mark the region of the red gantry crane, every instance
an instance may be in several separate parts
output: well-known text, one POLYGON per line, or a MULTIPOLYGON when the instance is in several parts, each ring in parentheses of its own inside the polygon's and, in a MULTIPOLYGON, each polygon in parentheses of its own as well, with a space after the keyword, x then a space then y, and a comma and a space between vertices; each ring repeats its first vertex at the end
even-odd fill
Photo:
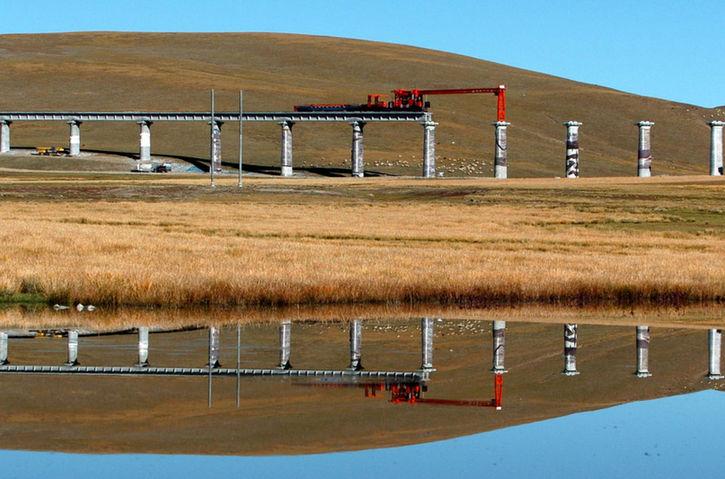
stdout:
POLYGON ((494 94, 497 98, 497 121, 505 121, 506 114, 505 85, 500 85, 496 87, 465 88, 445 89, 399 89, 393 90, 393 101, 386 100, 386 95, 380 94, 369 94, 365 104, 320 104, 298 105, 294 107, 294 111, 307 112, 344 111, 425 111, 430 107, 430 102, 426 100, 426 96, 435 95, 487 94, 494 94))

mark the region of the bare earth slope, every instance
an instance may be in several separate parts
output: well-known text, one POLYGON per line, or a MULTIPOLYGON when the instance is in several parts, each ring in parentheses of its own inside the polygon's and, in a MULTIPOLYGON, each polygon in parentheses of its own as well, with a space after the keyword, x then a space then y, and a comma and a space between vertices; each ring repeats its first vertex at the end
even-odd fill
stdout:
MULTIPOLYGON (((368 92, 387 92, 393 88, 432 87, 508 86, 510 131, 509 138, 510 176, 561 176, 563 168, 564 130, 560 122, 573 119, 585 122, 581 132, 582 154, 582 175, 634 175, 637 140, 635 121, 646 119, 657 122, 653 132, 654 174, 706 174, 709 138, 706 120, 725 117, 725 112, 637 96, 448 53, 396 45, 333 38, 276 34, 239 33, 229 34, 72 33, 64 34, 0 36, 0 110, 207 110, 209 88, 218 89, 220 109, 236 109, 236 90, 246 90, 245 108, 258 111, 289 110, 294 104, 314 102, 362 102, 368 92)), ((485 96, 432 97, 435 119, 441 123, 438 132, 438 163, 447 175, 490 175, 493 146, 491 121, 495 119, 495 99, 485 96)), ((417 125, 369 125, 366 129, 367 169, 390 173, 419 174, 422 131, 417 125)), ((346 125, 296 125, 295 130, 295 162, 299 165, 348 167, 350 128, 346 125)), ((153 125, 153 153, 205 157, 208 151, 207 127, 200 125, 153 125)), ((132 152, 137 150, 138 134, 136 124, 84 124, 82 134, 82 148, 132 152)), ((247 128, 245 151, 250 164, 276 165, 278 161, 278 125, 253 125, 247 128)), ((14 124, 12 136, 14 146, 32 146, 67 143, 67 125, 59 124, 14 124)), ((233 162, 236 155, 235 125, 225 126, 224 161, 233 162)))

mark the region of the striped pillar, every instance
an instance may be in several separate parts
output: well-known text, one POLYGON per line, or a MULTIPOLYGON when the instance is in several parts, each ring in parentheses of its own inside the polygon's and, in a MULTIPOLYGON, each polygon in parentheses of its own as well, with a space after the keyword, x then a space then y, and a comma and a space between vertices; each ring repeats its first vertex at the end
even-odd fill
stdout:
POLYGON ((214 168, 214 172, 218 173, 222 172, 222 150, 221 129, 224 122, 217 120, 212 121, 214 122, 210 122, 210 130, 211 152, 212 163, 210 167, 214 168))
POLYGON ((432 178, 436 176, 435 139, 435 129, 438 123, 434 122, 430 114, 426 114, 426 119, 422 124, 424 129, 423 152, 423 171, 422 173, 424 178, 432 178))
POLYGON ((492 367, 491 371, 497 374, 502 374, 508 372, 505 368, 505 335, 506 321, 493 321, 492 334, 493 349, 492 360, 492 367))
POLYGON ((429 370, 433 369, 433 346, 434 326, 434 322, 433 318, 421 318, 421 369, 425 370, 429 370))
POLYGON ((494 177, 497 179, 507 179, 507 128, 511 123, 503 121, 499 121, 492 124, 495 126, 495 141, 494 164, 494 177))
POLYGON ((566 178, 579 178, 579 127, 583 124, 575 121, 569 121, 564 123, 566 127, 566 147, 565 170, 566 178))
POLYGON ((284 121, 280 123, 281 127, 281 176, 285 177, 289 177, 293 176, 293 157, 292 134, 292 127, 295 123, 288 121, 284 121))
POLYGON ((636 326, 636 366, 637 368, 635 373, 638 378, 646 378, 652 375, 649 371, 648 367, 650 336, 650 330, 649 326, 636 326))
POLYGON ((365 123, 361 121, 354 121, 352 124, 352 137, 351 154, 352 176, 355 177, 364 177, 364 153, 363 130, 365 123))
POLYGON ((576 364, 577 342, 577 338, 578 328, 577 324, 564 324, 564 367, 562 374, 569 376, 579 375, 576 364))
POLYGON ((723 176, 723 128, 725 125, 725 121, 711 121, 709 124, 711 128, 710 168, 710 176, 723 176))
POLYGON ((279 356, 279 369, 291 369, 291 364, 290 360, 291 354, 291 339, 292 325, 291 320, 285 320, 280 323, 279 330, 279 341, 280 345, 279 356))
POLYGON ((650 177, 652 168, 651 139, 651 128, 656 123, 648 121, 641 121, 636 124, 639 128, 638 157, 638 164, 637 177, 650 177))
POLYGON ((361 359, 362 324, 361 320, 357 319, 350 322, 349 336, 350 348, 350 362, 349 369, 356 371, 363 369, 361 359))
POLYGON ((708 343, 709 363, 708 378, 711 380, 718 380, 723 378, 721 371, 721 355, 722 331, 718 329, 710 329, 708 332, 708 343))

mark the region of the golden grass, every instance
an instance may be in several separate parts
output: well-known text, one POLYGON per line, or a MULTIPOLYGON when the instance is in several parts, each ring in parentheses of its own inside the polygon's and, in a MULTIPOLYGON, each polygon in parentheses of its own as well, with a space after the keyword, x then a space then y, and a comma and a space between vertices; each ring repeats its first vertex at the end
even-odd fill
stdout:
POLYGON ((243 194, 223 185, 212 194, 195 180, 179 178, 133 182, 123 179, 77 181, 31 177, 6 178, 0 183, 2 228, 0 232, 0 290, 6 294, 41 293, 51 302, 154 306, 236 306, 361 303, 412 304, 424 303, 486 305, 531 303, 544 304, 679 304, 725 300, 725 245, 722 198, 725 182, 702 177, 647 182, 618 179, 581 181, 534 180, 497 183, 486 180, 459 180, 428 182, 409 180, 321 181, 252 180, 243 194))

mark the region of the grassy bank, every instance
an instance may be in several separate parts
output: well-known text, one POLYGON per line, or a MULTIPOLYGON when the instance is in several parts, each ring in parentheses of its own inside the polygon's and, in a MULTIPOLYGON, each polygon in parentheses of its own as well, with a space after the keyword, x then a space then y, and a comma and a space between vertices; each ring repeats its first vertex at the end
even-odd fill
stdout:
POLYGON ((341 304, 346 303, 453 303, 479 306, 522 303, 591 305, 682 304, 725 301, 725 222, 722 203, 725 181, 703 177, 637 179, 521 180, 498 182, 489 179, 424 181, 400 179, 249 180, 244 192, 237 191, 229 177, 214 192, 204 186, 206 180, 170 177, 159 179, 96 175, 37 176, 31 174, 5 176, 0 182, 0 214, 3 218, 0 287, 6 298, 24 294, 54 302, 152 306, 341 304))

